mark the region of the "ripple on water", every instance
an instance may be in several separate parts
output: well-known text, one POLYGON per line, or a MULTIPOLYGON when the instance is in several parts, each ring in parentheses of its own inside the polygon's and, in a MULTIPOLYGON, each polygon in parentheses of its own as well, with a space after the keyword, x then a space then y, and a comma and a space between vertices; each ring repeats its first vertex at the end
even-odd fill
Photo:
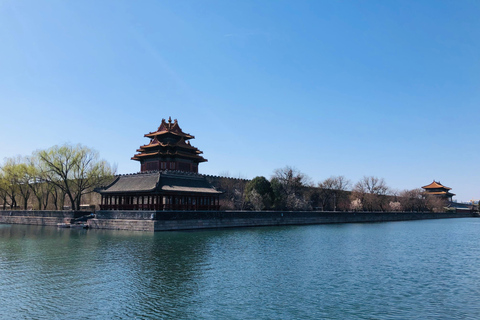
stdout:
POLYGON ((478 223, 470 218, 434 221, 247 229, 152 234, 89 230, 85 232, 17 226, 0 228, 0 318, 11 319, 226 319, 257 319, 261 318, 304 319, 480 319, 480 257, 478 223))

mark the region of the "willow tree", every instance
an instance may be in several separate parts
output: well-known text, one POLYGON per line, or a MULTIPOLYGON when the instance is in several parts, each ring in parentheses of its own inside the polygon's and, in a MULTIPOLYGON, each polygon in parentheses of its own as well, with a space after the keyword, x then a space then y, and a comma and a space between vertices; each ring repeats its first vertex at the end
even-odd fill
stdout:
POLYGON ((5 162, 1 168, 2 173, 1 177, 2 181, 2 188, 8 197, 10 201, 10 205, 12 209, 18 206, 17 199, 22 198, 23 205, 24 209, 27 209, 27 205, 30 194, 30 191, 28 185, 29 182, 26 173, 27 168, 23 158, 19 156, 15 157, 7 158, 6 157, 5 162))
MULTIPOLYGON (((28 168, 27 172, 29 176, 29 186, 31 190, 37 201, 37 210, 44 210, 47 208, 49 200, 49 196, 53 194, 56 189, 56 186, 47 182, 47 177, 46 175, 47 169, 44 163, 40 161, 39 154, 39 150, 31 155, 28 159, 27 168, 28 168)), ((55 207, 57 208, 57 203, 55 203, 55 207)))
POLYGON ((54 146, 46 150, 39 151, 38 155, 40 162, 45 166, 45 175, 47 182, 55 185, 67 195, 73 210, 79 210, 82 196, 88 193, 93 192, 95 188, 102 185, 114 175, 115 170, 109 163, 104 160, 99 158, 98 152, 85 146, 78 144, 74 146, 67 144, 54 146))
MULTIPOLYGON (((31 169, 27 163, 26 158, 19 156, 15 158, 10 158, 10 166, 11 174, 14 180, 17 185, 17 188, 21 197, 24 210, 27 210, 28 205, 28 201, 31 194, 31 190, 29 186, 30 183, 31 169)), ((7 165, 9 162, 7 160, 7 165)))
POLYGON ((9 196, 8 195, 8 189, 9 185, 6 179, 3 171, 1 167, 0 170, 0 198, 2 201, 2 209, 5 210, 6 210, 6 206, 8 205, 9 196))

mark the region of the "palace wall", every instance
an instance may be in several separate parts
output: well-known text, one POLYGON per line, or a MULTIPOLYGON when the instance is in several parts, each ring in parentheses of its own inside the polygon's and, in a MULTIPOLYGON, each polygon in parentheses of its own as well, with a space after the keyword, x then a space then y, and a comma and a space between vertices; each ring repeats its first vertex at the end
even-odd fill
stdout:
POLYGON ((462 214, 454 213, 411 213, 389 212, 322 212, 303 211, 299 212, 205 212, 205 214, 187 216, 183 219, 178 219, 178 213, 161 214, 155 222, 155 231, 181 230, 187 230, 217 228, 246 227, 271 226, 301 225, 318 224, 349 223, 381 222, 432 219, 438 219, 468 217, 473 217, 471 213, 462 214))
MULTIPOLYGON (((328 212, 306 211, 297 212, 263 211, 259 212, 249 211, 97 211, 96 218, 88 220, 89 228, 100 229, 142 231, 167 231, 224 228, 299 225, 345 223, 355 223, 401 221, 431 219, 438 219, 472 217, 478 216, 471 213, 433 213, 427 212, 423 213, 407 212, 328 212)), ((68 223, 71 219, 84 214, 84 212, 62 211, 0 211, 0 224, 25 224, 47 226, 54 226, 58 223, 68 223)))

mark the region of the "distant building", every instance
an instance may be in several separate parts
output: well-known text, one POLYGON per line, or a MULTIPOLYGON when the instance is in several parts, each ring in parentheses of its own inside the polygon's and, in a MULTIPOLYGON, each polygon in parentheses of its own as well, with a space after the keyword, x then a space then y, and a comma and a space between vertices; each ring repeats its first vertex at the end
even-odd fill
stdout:
POLYGON ((448 205, 447 209, 453 211, 458 212, 473 212, 475 209, 473 204, 464 203, 450 202, 448 205))
POLYGON ((434 181, 430 184, 422 187, 424 190, 424 195, 433 195, 445 200, 452 202, 452 197, 456 195, 450 192, 451 188, 444 186, 439 182, 434 181))
POLYGON ((198 163, 208 161, 201 156, 202 152, 190 145, 189 140, 194 138, 194 136, 184 133, 179 126, 176 119, 173 123, 170 117, 167 123, 164 118, 158 130, 144 135, 150 139, 149 143, 140 147, 131 159, 140 161, 141 167, 141 172, 136 174, 120 175, 115 178, 113 182, 106 186, 97 190, 101 195, 100 210, 219 210, 219 197, 222 192, 216 190, 203 175, 198 174, 198 163))

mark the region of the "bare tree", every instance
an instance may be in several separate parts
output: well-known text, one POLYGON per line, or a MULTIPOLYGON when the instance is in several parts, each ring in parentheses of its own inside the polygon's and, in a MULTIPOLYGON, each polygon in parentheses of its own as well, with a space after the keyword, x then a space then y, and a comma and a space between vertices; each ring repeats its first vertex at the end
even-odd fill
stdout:
POLYGON ((425 198, 425 206, 428 211, 437 212, 444 212, 447 205, 447 200, 435 195, 426 195, 425 198))
POLYGON ((363 206, 360 199, 353 199, 350 204, 350 209, 353 211, 357 211, 361 209, 362 209, 363 206))
POLYGON ((347 189, 351 182, 343 176, 333 176, 326 179, 318 184, 319 201, 323 210, 331 210, 336 211, 338 202, 346 197, 346 193, 347 189))
POLYGON ((239 210, 243 210, 245 207, 245 188, 247 183, 247 179, 235 178, 224 176, 222 177, 207 177, 210 183, 211 183, 219 190, 223 191, 223 194, 220 199, 220 205, 222 209, 239 210))
POLYGON ((418 212, 426 210, 425 201, 422 189, 418 189, 407 190, 401 191, 398 196, 398 199, 404 211, 418 212))
POLYGON ((277 210, 287 209, 290 210, 307 210, 310 206, 309 201, 306 199, 305 192, 306 187, 311 187, 312 184, 310 178, 296 169, 289 166, 287 166, 281 169, 276 169, 270 181, 274 195, 274 205, 277 210))
POLYGON ((387 207, 387 197, 389 190, 383 178, 379 178, 371 176, 370 177, 364 176, 360 181, 355 184, 352 194, 352 199, 360 199, 364 209, 368 211, 379 211, 377 210, 385 211, 387 207))
POLYGON ((401 211, 402 207, 400 202, 396 201, 390 201, 389 204, 389 209, 392 211, 401 211))

